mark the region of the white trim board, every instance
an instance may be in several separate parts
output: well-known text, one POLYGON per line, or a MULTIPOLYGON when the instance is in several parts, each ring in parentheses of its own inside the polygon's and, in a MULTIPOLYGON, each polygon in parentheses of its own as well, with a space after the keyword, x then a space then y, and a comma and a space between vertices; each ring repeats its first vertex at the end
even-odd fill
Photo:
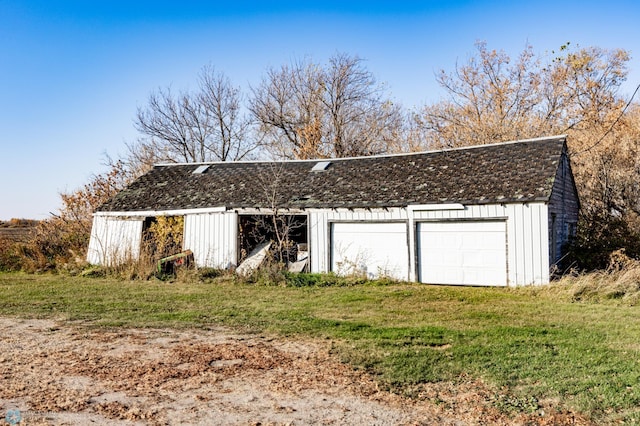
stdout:
POLYGON ((163 210, 131 211, 119 211, 95 212, 93 216, 118 217, 143 217, 166 216, 179 216, 191 214, 221 213, 227 210, 225 206, 220 207, 187 209, 163 210))

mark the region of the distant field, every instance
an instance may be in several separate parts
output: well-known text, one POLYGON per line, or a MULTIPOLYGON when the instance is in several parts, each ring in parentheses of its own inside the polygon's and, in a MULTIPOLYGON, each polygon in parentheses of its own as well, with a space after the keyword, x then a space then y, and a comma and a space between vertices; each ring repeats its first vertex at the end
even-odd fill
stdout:
POLYGON ((22 227, 20 228, 4 228, 0 227, 0 239, 4 238, 12 241, 23 242, 28 240, 30 236, 33 231, 33 228, 22 227))
POLYGON ((13 219, 10 221, 0 221, 0 239, 7 239, 12 241, 21 242, 27 241, 37 224, 37 221, 25 219, 13 219))

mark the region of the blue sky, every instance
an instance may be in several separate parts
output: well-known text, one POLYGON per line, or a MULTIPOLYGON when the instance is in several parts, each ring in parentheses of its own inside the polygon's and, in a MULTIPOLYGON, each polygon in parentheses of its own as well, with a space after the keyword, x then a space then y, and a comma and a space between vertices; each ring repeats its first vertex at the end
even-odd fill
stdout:
POLYGON ((569 40, 573 45, 628 49, 632 55, 630 78, 623 89, 629 95, 640 81, 640 5, 634 1, 425 1, 362 2, 244 1, 50 0, 0 0, 0 221, 15 217, 43 219, 60 208, 59 193, 77 188, 103 170, 104 153, 116 157, 125 151, 125 145, 138 137, 132 125, 137 107, 144 106, 150 92, 162 86, 179 90, 194 87, 197 74, 204 65, 212 64, 245 90, 259 82, 268 66, 276 67, 307 56, 321 63, 337 51, 361 56, 379 81, 384 82, 395 100, 412 109, 438 100, 443 94, 435 83, 434 73, 441 69, 449 70, 473 54, 475 41, 485 40, 490 48, 501 49, 515 57, 529 42, 538 54, 554 50, 569 40))

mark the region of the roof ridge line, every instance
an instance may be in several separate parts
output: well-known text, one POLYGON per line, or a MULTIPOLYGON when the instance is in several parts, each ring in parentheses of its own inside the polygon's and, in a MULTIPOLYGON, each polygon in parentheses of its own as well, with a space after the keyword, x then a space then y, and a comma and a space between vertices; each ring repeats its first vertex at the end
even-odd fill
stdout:
POLYGON ((269 164, 292 163, 310 163, 322 161, 339 161, 363 159, 369 159, 408 156, 466 150, 512 144, 527 143, 545 141, 561 140, 568 138, 565 133, 560 135, 546 136, 541 137, 484 144, 468 146, 438 149, 434 150, 403 153, 384 154, 365 156, 330 158, 300 159, 276 160, 250 160, 228 161, 196 162, 172 163, 155 163, 153 167, 185 166, 213 165, 222 164, 269 164))

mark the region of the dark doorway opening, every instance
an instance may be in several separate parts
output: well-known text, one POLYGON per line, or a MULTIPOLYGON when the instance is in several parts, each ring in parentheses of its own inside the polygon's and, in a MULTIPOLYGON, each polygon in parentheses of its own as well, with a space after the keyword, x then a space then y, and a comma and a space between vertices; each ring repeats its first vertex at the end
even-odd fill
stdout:
POLYGON ((264 215, 239 215, 239 263, 246 259, 249 254, 257 247, 266 242, 272 242, 269 252, 270 259, 280 263, 289 264, 300 260, 308 255, 308 215, 281 214, 277 215, 266 214, 264 215))

